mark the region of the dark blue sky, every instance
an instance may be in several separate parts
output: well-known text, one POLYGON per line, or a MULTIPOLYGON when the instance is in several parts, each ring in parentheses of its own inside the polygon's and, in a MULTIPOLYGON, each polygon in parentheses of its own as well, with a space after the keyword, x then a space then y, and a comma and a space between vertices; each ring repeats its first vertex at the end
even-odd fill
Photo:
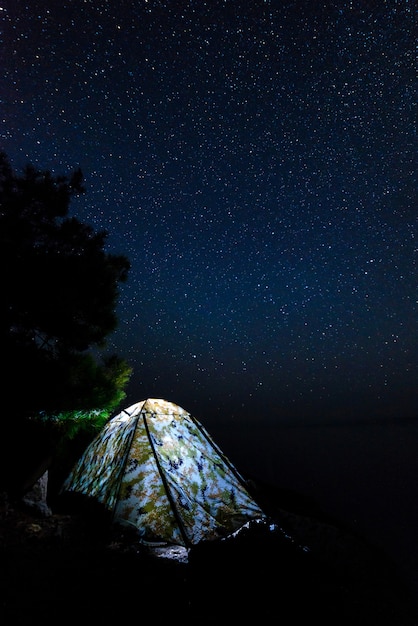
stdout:
POLYGON ((64 175, 81 166, 88 192, 73 204, 70 211, 99 230, 108 230, 108 251, 126 255, 133 264, 127 285, 122 286, 118 311, 120 326, 108 345, 135 368, 125 406, 147 397, 161 397, 181 405, 210 427, 210 422, 250 423, 416 416, 418 403, 416 138, 415 127, 414 2, 407 0, 313 2, 308 0, 194 1, 5 0, 1 5, 1 146, 18 172, 27 163, 64 175))

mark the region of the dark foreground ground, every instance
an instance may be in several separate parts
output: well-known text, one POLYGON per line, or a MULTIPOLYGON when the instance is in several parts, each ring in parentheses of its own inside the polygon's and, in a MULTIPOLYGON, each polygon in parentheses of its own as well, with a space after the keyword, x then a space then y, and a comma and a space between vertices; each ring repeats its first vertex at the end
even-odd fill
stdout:
POLYGON ((259 495, 276 525, 253 524, 228 540, 204 545, 187 553, 175 548, 151 548, 140 545, 132 534, 103 523, 93 512, 61 510, 45 516, 4 498, 1 508, 0 542, 2 570, 0 619, 3 626, 40 623, 44 626, 61 623, 98 624, 168 620, 172 624, 196 624, 203 620, 221 625, 240 621, 288 625, 317 623, 323 626, 418 626, 418 619, 413 610, 413 599, 389 560, 347 529, 338 527, 316 511, 307 510, 306 506, 292 502, 294 510, 279 508, 265 489, 259 495))

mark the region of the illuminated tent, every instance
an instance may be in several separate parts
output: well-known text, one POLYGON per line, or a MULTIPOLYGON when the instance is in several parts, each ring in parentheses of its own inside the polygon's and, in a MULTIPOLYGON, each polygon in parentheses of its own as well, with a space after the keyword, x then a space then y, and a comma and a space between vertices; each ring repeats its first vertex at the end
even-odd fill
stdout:
POLYGON ((73 492, 94 498, 112 512, 115 523, 132 525, 138 529, 140 539, 146 542, 162 541, 183 546, 188 548, 201 542, 228 536, 251 520, 265 518, 263 512, 247 491, 244 479, 217 446, 202 425, 181 407, 161 399, 146 399, 129 407, 110 420, 84 453, 64 483, 62 491, 73 492))

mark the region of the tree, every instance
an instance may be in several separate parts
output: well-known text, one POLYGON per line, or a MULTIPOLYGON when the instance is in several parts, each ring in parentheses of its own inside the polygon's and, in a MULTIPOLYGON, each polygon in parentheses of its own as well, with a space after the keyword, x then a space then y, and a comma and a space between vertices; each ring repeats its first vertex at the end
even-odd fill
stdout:
POLYGON ((21 176, 14 174, 6 153, 0 153, 0 270, 2 293, 0 304, 0 338, 3 360, 3 425, 10 437, 23 440, 37 415, 47 416, 42 423, 61 424, 71 422, 69 415, 108 414, 125 398, 124 389, 132 371, 124 360, 115 355, 95 357, 106 347, 106 338, 117 326, 116 308, 120 283, 127 280, 130 264, 125 256, 106 253, 104 249, 107 236, 106 231, 95 232, 92 227, 69 215, 70 201, 84 192, 82 171, 77 170, 70 176, 56 176, 28 165, 21 176))

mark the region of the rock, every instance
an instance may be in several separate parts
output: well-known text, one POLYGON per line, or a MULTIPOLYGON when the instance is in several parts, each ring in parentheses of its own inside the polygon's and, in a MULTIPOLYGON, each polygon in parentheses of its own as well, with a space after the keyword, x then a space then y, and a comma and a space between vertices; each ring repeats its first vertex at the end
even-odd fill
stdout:
POLYGON ((48 517, 52 515, 52 512, 47 503, 48 472, 49 471, 45 471, 43 475, 39 478, 30 491, 28 491, 22 499, 22 503, 28 508, 36 512, 43 517, 48 517))

